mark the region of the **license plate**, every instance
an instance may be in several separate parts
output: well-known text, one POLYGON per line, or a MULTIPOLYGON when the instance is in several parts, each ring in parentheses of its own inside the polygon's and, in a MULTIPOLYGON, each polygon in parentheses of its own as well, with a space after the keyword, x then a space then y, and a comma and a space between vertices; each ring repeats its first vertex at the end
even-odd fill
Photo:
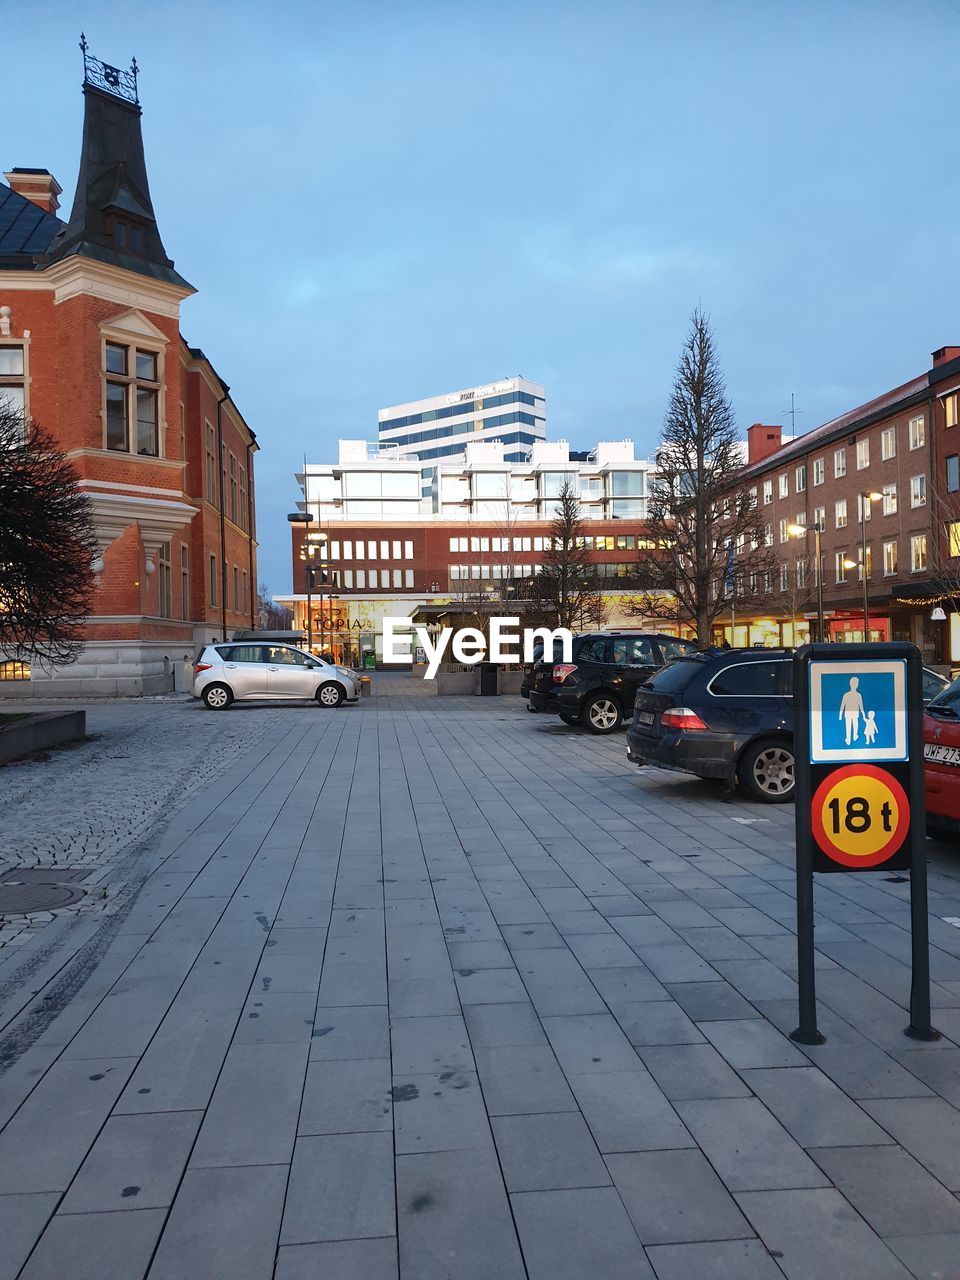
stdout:
POLYGON ((960 765, 960 748, 946 745, 926 743, 924 747, 924 756, 926 760, 952 765, 960 765))
POLYGON ((654 713, 641 711, 637 713, 637 719, 640 724, 651 725, 655 722, 655 717, 654 713))

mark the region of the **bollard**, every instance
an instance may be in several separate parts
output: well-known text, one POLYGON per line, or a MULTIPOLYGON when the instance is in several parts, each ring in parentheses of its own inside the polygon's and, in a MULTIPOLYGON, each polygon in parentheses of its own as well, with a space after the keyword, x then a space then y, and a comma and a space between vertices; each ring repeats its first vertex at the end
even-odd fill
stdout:
POLYGON ((371 694, 371 678, 367 675, 363 675, 359 678, 360 692, 361 697, 369 697, 371 694))

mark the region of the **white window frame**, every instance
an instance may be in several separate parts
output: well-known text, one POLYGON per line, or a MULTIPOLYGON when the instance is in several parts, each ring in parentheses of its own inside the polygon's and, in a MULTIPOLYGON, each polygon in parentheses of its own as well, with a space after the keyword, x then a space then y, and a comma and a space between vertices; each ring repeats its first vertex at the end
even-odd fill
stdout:
POLYGON ((837 529, 845 528, 848 523, 848 517, 847 500, 844 498, 836 501, 835 506, 835 524, 837 529))
POLYGON ((925 534, 912 535, 910 540, 911 544, 911 573, 918 573, 927 571, 927 535, 925 534), (923 550, 922 563, 917 563, 918 558, 917 551, 921 544, 923 550))
POLYGON ((891 460, 896 457, 897 451, 897 445, 896 430, 895 426, 889 426, 882 429, 880 434, 881 448, 881 461, 891 460))
POLYGON ((911 509, 917 509, 925 506, 927 501, 926 484, 926 474, 921 474, 910 478, 910 501, 911 509))
POLYGON ((909 449, 912 451, 924 447, 925 443, 925 415, 921 414, 913 417, 909 420, 908 429, 909 449))
POLYGON ((868 468, 870 464, 870 439, 868 437, 857 440, 856 445, 856 470, 860 471, 868 468))
POLYGON ((825 460, 822 456, 813 460, 813 483, 814 487, 820 486, 824 483, 825 477, 825 460))
POLYGON ((846 474, 846 451, 845 447, 840 447, 834 451, 834 478, 843 478, 846 474))
POLYGON ((898 539, 883 540, 882 546, 883 552, 883 577, 891 577, 896 575, 898 571, 898 539))

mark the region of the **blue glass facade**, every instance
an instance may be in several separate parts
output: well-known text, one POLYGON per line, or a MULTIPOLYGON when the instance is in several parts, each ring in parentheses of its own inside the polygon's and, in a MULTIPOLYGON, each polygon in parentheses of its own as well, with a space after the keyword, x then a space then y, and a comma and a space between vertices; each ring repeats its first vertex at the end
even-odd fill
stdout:
POLYGON ((472 419, 459 423, 454 423, 441 427, 431 428, 394 437, 384 443, 399 445, 419 444, 440 439, 449 439, 458 435, 471 435, 478 431, 520 423, 531 426, 535 426, 546 421, 531 414, 519 412, 497 415, 477 420, 472 419))
MULTIPOLYGON (((462 454, 464 450, 463 442, 433 448, 418 450, 417 457, 422 460, 446 457, 462 454)), ((504 444, 521 444, 531 445, 541 438, 526 432, 519 431, 500 437, 504 444)), ((505 455, 505 461, 526 461, 526 451, 522 453, 505 455)))
MULTIPOLYGON (((458 403, 454 405, 379 422, 379 432, 401 427, 418 425, 427 422, 451 418, 461 417, 488 409, 519 403, 534 407, 538 406, 543 407, 544 401, 525 392, 515 391, 501 395, 458 403)), ((391 443, 401 442, 393 439, 391 443)))

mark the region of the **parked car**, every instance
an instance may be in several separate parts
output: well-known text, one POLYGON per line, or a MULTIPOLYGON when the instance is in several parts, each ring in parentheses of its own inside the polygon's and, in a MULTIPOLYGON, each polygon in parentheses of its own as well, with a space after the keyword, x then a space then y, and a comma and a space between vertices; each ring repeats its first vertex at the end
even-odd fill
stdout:
MULTIPOLYGON (((639 765, 648 764, 739 784, 750 798, 764 802, 787 802, 794 796, 792 649, 712 650, 685 656, 645 682, 637 692, 632 722, 627 731, 628 757, 639 765)), ((945 688, 947 682, 933 670, 923 668, 924 703, 945 688)))
POLYGON ((926 707, 924 718, 924 782, 927 831, 934 833, 945 832, 960 835, 960 679, 952 683, 926 707))
POLYGON ((356 702, 360 696, 358 678, 353 671, 326 662, 289 644, 246 639, 238 643, 224 642, 205 645, 194 665, 193 696, 203 700, 209 710, 225 710, 235 701, 254 700, 314 700, 323 707, 335 707, 345 702, 356 702))
POLYGON ((644 680, 677 657, 697 651, 693 643, 672 636, 631 630, 604 630, 574 636, 570 663, 563 663, 558 644, 550 654, 544 653, 534 665, 529 680, 529 711, 553 712, 568 724, 583 723, 592 733, 607 734, 616 731, 630 712, 636 691, 644 680))

